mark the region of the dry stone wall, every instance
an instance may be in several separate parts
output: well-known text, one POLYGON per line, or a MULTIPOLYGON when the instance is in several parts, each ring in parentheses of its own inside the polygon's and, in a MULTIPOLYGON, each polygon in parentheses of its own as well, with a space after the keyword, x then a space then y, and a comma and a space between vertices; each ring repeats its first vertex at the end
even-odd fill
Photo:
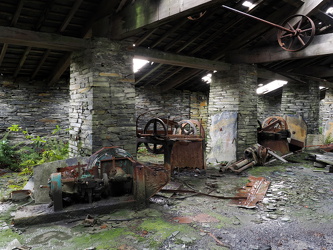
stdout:
POLYGON ((92 40, 90 48, 73 54, 71 66, 70 93, 70 112, 69 116, 71 129, 70 140, 70 156, 80 156, 90 155, 97 150, 104 146, 118 146, 122 147, 134 156, 136 152, 135 115, 135 97, 134 78, 132 66, 132 61, 133 55, 129 48, 132 44, 111 41, 103 38, 92 40))
POLYGON ((281 110, 282 114, 287 115, 289 114, 294 115, 301 115, 306 123, 307 125, 307 134, 319 134, 319 110, 320 96, 319 83, 314 80, 309 80, 305 85, 304 83, 290 82, 284 86, 283 91, 281 105, 281 110))
MULTIPOLYGON (((14 82, 10 80, 2 80, 0 83, 0 94, 1 98, 0 105, 0 128, 2 134, 9 126, 18 125, 33 135, 40 136, 50 136, 53 129, 55 129, 57 125, 64 129, 69 128, 68 112, 69 114, 69 103, 68 82, 64 81, 60 81, 54 86, 47 86, 47 82, 30 81, 22 79, 14 82)), ((20 133, 13 134, 12 132, 13 140, 19 141, 24 140, 24 136, 20 133)), ((65 133, 58 135, 62 139, 67 140, 69 136, 65 133)))
POLYGON ((271 116, 281 116, 281 95, 274 96, 262 95, 258 95, 258 119, 261 123, 267 118, 271 116))
POLYGON ((153 87, 141 87, 136 89, 136 117, 141 116, 138 120, 138 128, 143 129, 146 123, 152 118, 158 117, 167 118, 171 120, 179 121, 183 119, 195 119, 201 121, 205 129, 206 127, 208 117, 207 100, 208 97, 205 93, 176 90, 171 90, 165 93, 160 92, 159 88, 153 87))

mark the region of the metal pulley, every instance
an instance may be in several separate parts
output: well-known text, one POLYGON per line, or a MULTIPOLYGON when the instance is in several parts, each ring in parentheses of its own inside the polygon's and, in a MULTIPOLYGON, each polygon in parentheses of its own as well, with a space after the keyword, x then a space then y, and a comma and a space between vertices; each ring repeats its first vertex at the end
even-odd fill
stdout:
POLYGON ((222 7, 254 19, 265 23, 275 27, 279 30, 277 34, 277 38, 278 42, 282 49, 293 52, 299 51, 305 48, 310 44, 314 37, 315 33, 315 25, 313 21, 308 17, 304 15, 294 15, 289 17, 284 21, 282 25, 279 25, 240 11, 224 5, 222 7))

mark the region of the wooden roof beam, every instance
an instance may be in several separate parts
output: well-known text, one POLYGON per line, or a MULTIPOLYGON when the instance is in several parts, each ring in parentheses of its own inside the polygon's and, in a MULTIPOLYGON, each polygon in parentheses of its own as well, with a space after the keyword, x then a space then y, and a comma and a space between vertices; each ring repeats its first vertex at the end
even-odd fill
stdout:
POLYGON ((34 47, 43 48, 62 51, 72 51, 79 50, 86 47, 87 43, 84 39, 70 37, 52 34, 32 31, 24 30, 16 28, 12 28, 0 26, 0 43, 14 44, 16 45, 34 47))
POLYGON ((193 68, 205 70, 226 70, 230 69, 229 64, 222 62, 218 61, 214 61, 200 58, 185 56, 177 54, 164 52, 162 51, 137 47, 134 52, 135 58, 142 59, 158 63, 171 65, 183 67, 193 68))
POLYGON ((329 34, 315 36, 311 44, 303 50, 295 52, 291 52, 284 50, 278 46, 257 49, 251 50, 247 50, 231 52, 227 55, 227 61, 233 63, 268 63, 276 61, 285 60, 291 60, 307 58, 315 56, 321 56, 326 55, 333 54, 333 34, 331 33, 329 34))
POLYGON ((171 5, 169 1, 143 0, 137 0, 132 4, 131 4, 126 7, 116 15, 113 21, 114 23, 113 27, 118 28, 111 31, 113 38, 121 39, 129 37, 145 29, 149 29, 154 28, 161 24, 166 23, 172 19, 190 16, 192 14, 202 11, 213 6, 219 6, 227 1, 225 0, 175 0, 171 5))

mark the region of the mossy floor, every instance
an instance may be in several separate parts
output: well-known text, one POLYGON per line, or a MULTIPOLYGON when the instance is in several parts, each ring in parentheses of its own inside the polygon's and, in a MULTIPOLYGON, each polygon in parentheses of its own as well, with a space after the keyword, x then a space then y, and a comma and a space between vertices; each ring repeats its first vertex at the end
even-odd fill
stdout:
POLYGON ((214 195, 215 197, 204 196, 191 193, 178 193, 171 196, 159 192, 151 201, 149 207, 141 210, 126 209, 111 211, 107 214, 101 215, 90 215, 93 219, 93 223, 87 223, 84 217, 50 224, 25 226, 23 229, 11 226, 11 220, 13 213, 19 204, 8 202, 0 203, 0 249, 5 249, 11 246, 23 245, 35 249, 112 249, 130 250, 153 249, 275 249, 333 249, 333 234, 331 222, 333 218, 333 175, 322 172, 316 172, 311 163, 303 156, 293 157, 293 163, 281 164, 277 162, 272 166, 255 167, 239 175, 228 173, 220 173, 218 168, 211 168, 201 172, 189 170, 173 174, 172 181, 182 185, 182 189, 190 188, 197 191, 214 195), (231 206, 228 199, 219 199, 218 196, 234 196, 239 188, 245 186, 250 175, 257 176, 263 176, 272 183, 263 201, 254 209, 247 209, 231 206))

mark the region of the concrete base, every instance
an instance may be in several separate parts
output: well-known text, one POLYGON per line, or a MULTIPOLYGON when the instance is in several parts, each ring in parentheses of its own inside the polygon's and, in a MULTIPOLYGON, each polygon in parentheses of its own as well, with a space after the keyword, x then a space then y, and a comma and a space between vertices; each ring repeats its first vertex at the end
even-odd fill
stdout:
POLYGON ((16 226, 20 226, 38 224, 48 223, 62 220, 73 219, 86 216, 89 214, 107 214, 111 212, 116 209, 126 208, 137 208, 138 205, 134 199, 133 195, 124 195, 126 196, 115 197, 111 197, 107 199, 103 199, 99 201, 91 203, 81 204, 77 204, 70 206, 64 208, 63 210, 55 212, 53 211, 53 207, 48 207, 48 204, 30 205, 17 210, 15 216, 12 223, 16 226))

